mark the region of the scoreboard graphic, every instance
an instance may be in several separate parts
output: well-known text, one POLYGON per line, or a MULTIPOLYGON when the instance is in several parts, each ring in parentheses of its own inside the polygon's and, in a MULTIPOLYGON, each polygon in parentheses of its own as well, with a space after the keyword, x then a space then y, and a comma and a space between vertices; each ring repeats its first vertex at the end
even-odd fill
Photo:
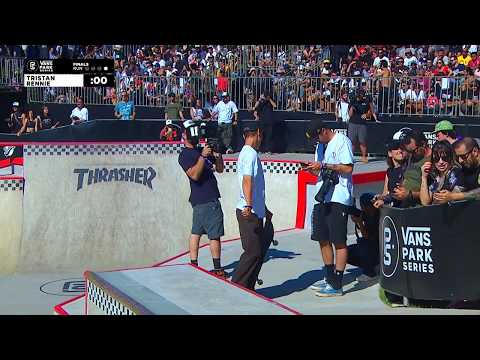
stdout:
POLYGON ((24 73, 24 87, 114 87, 115 81, 114 74, 114 60, 110 59, 82 59, 78 60, 70 59, 53 59, 49 60, 41 59, 36 60, 30 59, 25 62, 24 73))

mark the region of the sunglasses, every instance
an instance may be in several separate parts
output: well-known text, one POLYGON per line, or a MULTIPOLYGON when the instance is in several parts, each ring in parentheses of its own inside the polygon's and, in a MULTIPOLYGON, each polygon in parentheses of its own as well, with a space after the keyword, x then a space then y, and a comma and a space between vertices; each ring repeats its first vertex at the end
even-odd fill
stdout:
POLYGON ((473 149, 471 150, 466 153, 461 155, 457 155, 458 158, 464 160, 462 161, 466 161, 468 158, 470 154, 473 150, 473 149))
POLYGON ((432 160, 435 162, 440 162, 438 161, 442 160, 446 162, 450 162, 452 160, 452 156, 451 155, 443 154, 434 153, 432 156, 432 160))

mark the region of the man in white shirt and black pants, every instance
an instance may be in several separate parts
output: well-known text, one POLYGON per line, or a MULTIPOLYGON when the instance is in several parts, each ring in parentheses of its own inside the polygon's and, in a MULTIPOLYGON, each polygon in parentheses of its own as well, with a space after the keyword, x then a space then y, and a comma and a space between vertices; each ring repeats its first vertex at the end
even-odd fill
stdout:
POLYGON ((258 123, 246 126, 243 130, 244 134, 245 144, 240 152, 237 164, 237 171, 240 188, 240 194, 236 209, 236 213, 242 245, 244 251, 241 256, 231 281, 254 291, 255 284, 263 264, 264 250, 264 241, 263 237, 264 223, 264 218, 271 220, 272 215, 265 205, 265 185, 263 169, 258 153, 259 148, 262 140, 262 132, 258 123))
POLYGON ((222 101, 218 102, 213 109, 213 115, 218 118, 218 137, 220 141, 220 145, 222 152, 225 147, 227 148, 226 153, 228 154, 233 153, 232 143, 233 131, 233 126, 236 126, 238 121, 238 109, 235 103, 230 100, 228 93, 222 93, 222 101))
POLYGON ((353 203, 353 190, 352 175, 354 163, 351 140, 341 133, 334 133, 320 118, 311 121, 307 136, 326 145, 323 161, 316 161, 303 168, 315 175, 319 175, 317 182, 317 188, 312 215, 312 228, 311 239, 319 242, 326 273, 326 277, 310 287, 316 291, 316 295, 322 297, 343 296, 343 275, 347 262, 348 255, 347 246, 347 225, 349 210, 353 203), (335 263, 332 243, 335 248, 335 263))

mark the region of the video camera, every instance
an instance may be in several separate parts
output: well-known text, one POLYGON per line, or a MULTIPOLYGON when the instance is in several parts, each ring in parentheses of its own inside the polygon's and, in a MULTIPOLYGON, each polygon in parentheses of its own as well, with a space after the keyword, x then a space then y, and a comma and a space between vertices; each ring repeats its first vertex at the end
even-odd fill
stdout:
POLYGON ((318 192, 315 196, 315 200, 320 203, 323 203, 326 195, 332 188, 334 186, 339 183, 338 173, 335 171, 331 169, 323 168, 321 172, 321 175, 323 182, 318 192))
POLYGON ((200 121, 188 120, 184 122, 184 126, 186 130, 187 138, 189 140, 193 143, 197 143, 197 144, 201 141, 205 140, 208 146, 215 152, 219 153, 219 142, 216 136, 217 132, 214 124, 208 124, 204 122, 200 121))

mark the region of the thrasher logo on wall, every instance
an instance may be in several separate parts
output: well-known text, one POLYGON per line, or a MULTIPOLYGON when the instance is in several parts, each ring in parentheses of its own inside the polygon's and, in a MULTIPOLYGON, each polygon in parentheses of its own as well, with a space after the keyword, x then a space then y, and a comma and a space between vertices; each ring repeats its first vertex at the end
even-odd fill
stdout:
POLYGON ((103 182, 129 182, 143 185, 153 190, 152 181, 156 176, 156 172, 152 167, 144 168, 108 168, 104 167, 102 168, 97 168, 93 169, 85 168, 77 168, 73 170, 73 173, 78 175, 77 182, 77 191, 81 190, 85 185, 87 186, 103 182))
POLYGON ((404 271, 412 272, 434 274, 434 266, 432 254, 431 227, 406 226, 402 226, 399 234, 394 222, 388 215, 383 220, 382 268, 382 272, 385 277, 392 277, 398 269, 398 265, 401 260, 401 266, 404 271), (402 235, 401 244, 398 235, 402 235))

